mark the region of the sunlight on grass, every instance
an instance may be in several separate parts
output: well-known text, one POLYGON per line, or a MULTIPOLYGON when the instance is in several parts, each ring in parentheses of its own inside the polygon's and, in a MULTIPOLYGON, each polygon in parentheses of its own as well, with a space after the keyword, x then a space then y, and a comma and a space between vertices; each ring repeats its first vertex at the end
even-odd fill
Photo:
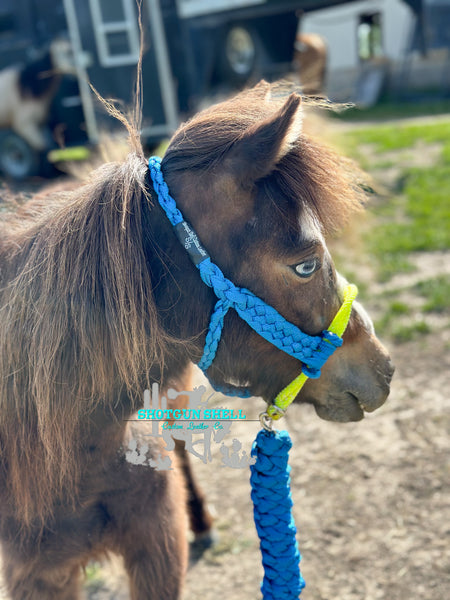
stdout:
POLYGON ((450 139, 450 120, 439 123, 403 125, 379 124, 379 126, 361 129, 357 129, 351 132, 350 139, 357 144, 373 144, 378 153, 388 152, 412 147, 416 144, 421 143, 430 144, 441 143, 448 146, 450 139))
MULTIPOLYGON (((387 170, 392 169, 395 176, 388 182, 393 193, 380 196, 369 207, 371 226, 364 236, 367 251, 374 261, 379 282, 388 282, 395 274, 412 272, 415 268, 410 258, 414 252, 447 251, 450 246, 450 120, 437 123, 405 125, 394 124, 353 130, 350 134, 350 152, 383 186, 387 185, 383 178, 387 170)), ((385 308, 376 325, 378 331, 399 343, 410 341, 430 332, 433 325, 430 313, 446 313, 450 311, 450 282, 448 277, 441 275, 392 292, 391 300, 385 308)))
MULTIPOLYGON (((373 128, 353 131, 350 136, 353 153, 356 157, 354 149, 361 145, 373 144, 379 157, 378 164, 383 160, 383 153, 424 144, 442 144, 442 150, 433 166, 400 167, 398 175, 398 192, 391 198, 381 198, 372 211, 377 220, 377 224, 368 235, 368 249, 376 258, 379 264, 379 275, 381 280, 385 280, 394 274, 409 269, 408 254, 417 251, 445 250, 450 247, 450 145, 450 122, 421 125, 399 126, 385 125, 373 128)), ((426 145, 421 151, 426 155, 426 145)), ((388 162, 392 164, 392 153, 388 162)))
POLYGON ((440 100, 433 98, 428 101, 416 102, 401 102, 387 98, 383 98, 374 106, 366 108, 356 107, 340 112, 336 113, 335 118, 343 121, 356 122, 361 121, 376 120, 385 121, 388 119, 399 119, 411 117, 416 117, 446 115, 450 114, 450 100, 446 99, 440 100))

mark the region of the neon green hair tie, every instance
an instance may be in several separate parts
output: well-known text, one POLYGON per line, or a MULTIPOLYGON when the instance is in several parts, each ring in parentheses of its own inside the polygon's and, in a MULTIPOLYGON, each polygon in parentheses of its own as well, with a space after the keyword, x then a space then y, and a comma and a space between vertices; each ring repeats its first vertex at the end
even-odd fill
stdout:
MULTIPOLYGON (((268 408, 264 416, 274 420, 278 420, 282 417, 289 406, 294 400, 309 377, 302 372, 298 377, 297 377, 280 392, 274 401, 268 408)), ((350 284, 343 289, 343 302, 327 330, 334 333, 340 337, 342 337, 347 327, 350 317, 353 303, 358 293, 357 286, 350 284)))

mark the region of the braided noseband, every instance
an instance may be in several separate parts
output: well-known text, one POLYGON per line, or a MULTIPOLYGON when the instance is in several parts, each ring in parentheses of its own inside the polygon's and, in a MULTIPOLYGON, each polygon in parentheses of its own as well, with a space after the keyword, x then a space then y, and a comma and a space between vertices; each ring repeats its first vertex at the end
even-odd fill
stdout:
MULTIPOLYGON (((161 158, 151 157, 148 162, 154 188, 161 206, 172 225, 179 240, 200 272, 200 276, 205 284, 212 288, 218 299, 211 317, 203 354, 198 365, 205 373, 214 360, 221 336, 226 313, 231 308, 260 335, 275 346, 303 363, 302 372, 303 377, 316 378, 320 376, 320 369, 332 353, 343 343, 340 336, 329 330, 324 330, 320 336, 310 336, 288 321, 273 308, 247 289, 236 286, 226 278, 218 266, 213 262, 192 228, 185 220, 170 194, 161 170, 161 158)), ((232 387, 218 390, 233 395, 249 395, 248 389, 232 387)), ((218 389, 213 381, 213 386, 218 389)))

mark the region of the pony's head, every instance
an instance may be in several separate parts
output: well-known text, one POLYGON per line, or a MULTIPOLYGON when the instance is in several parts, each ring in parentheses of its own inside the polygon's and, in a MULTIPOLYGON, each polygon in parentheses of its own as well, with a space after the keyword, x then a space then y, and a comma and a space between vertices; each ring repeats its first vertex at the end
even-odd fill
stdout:
MULTIPOLYGON (((275 97, 271 85, 263 83, 254 89, 204 111, 180 128, 171 141, 162 163, 162 171, 174 199, 214 261, 228 278, 238 286, 249 289, 307 334, 318 335, 329 326, 342 301, 343 278, 336 272, 325 242, 325 236, 343 225, 351 211, 359 206, 361 192, 346 162, 302 132, 302 109, 299 95, 275 97)), ((312 403, 321 418, 339 421, 357 420, 381 405, 388 396, 393 369, 388 354, 376 337, 371 320, 361 306, 355 303, 343 344, 326 363, 319 379, 309 379, 299 395, 298 400, 312 403)), ((248 387, 251 393, 269 402, 302 370, 301 362, 271 345, 248 326, 231 310, 225 318, 223 333, 216 356, 207 374, 219 385, 230 383, 248 387)), ((172 271, 172 284, 184 295, 189 294, 205 331, 214 300, 193 267, 179 256, 183 268, 172 271)), ((185 254, 184 248, 171 246, 170 253, 185 254)), ((201 349, 204 336, 197 343, 201 349)), ((186 320, 193 320, 186 312, 186 320)))

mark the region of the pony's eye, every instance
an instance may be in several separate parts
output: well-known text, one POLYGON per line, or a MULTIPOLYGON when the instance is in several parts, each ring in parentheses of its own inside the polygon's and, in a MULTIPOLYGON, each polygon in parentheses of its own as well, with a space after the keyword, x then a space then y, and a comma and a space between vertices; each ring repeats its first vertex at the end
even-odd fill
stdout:
POLYGON ((311 258, 300 263, 294 266, 294 271, 295 269, 296 274, 303 278, 307 278, 311 276, 320 266, 320 261, 316 258, 311 258))

